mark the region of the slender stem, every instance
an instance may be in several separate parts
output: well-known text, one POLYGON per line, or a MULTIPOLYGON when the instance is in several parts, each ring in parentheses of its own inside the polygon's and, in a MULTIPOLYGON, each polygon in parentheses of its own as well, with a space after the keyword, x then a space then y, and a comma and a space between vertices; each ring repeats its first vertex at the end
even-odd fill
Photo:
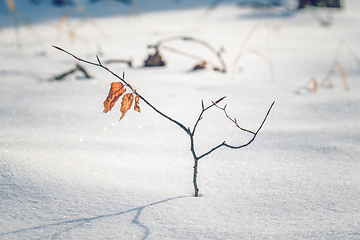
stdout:
POLYGON ((169 120, 177 125, 184 130, 187 134, 191 135, 191 134, 190 130, 185 127, 184 125, 177 121, 171 118, 160 111, 151 104, 143 97, 139 94, 139 98, 141 99, 149 106, 159 114, 169 120))
POLYGON ((193 128, 193 131, 191 133, 193 136, 195 133, 195 131, 197 126, 199 122, 202 118, 203 115, 205 111, 214 106, 216 105, 213 103, 211 103, 213 104, 203 109, 202 110, 193 128))
POLYGON ((199 187, 198 189, 197 182, 197 175, 198 159, 194 159, 194 167, 193 178, 194 192, 195 190, 194 196, 197 197, 198 197, 199 187))

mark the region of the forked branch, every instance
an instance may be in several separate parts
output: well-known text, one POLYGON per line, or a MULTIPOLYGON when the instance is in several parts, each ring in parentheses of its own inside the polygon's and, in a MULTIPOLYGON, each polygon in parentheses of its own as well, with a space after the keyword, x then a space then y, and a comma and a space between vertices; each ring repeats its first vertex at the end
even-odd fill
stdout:
MULTIPOLYGON (((96 56, 98 63, 90 62, 77 57, 71 53, 66 51, 61 48, 54 46, 55 48, 68 54, 80 61, 103 68, 112 74, 124 84, 131 89, 132 92, 142 100, 150 107, 156 112, 165 118, 177 125, 187 133, 190 138, 190 150, 193 156, 194 161, 193 183, 195 191, 195 195, 197 198, 199 190, 197 186, 197 173, 198 161, 202 158, 208 155, 221 147, 226 147, 234 149, 238 149, 247 146, 253 142, 264 124, 274 104, 274 101, 271 105, 267 113, 260 126, 256 132, 251 131, 241 127, 240 126, 235 118, 233 119, 227 114, 226 109, 226 104, 223 108, 217 105, 226 97, 223 97, 214 102, 212 101, 210 106, 205 107, 203 101, 201 101, 202 109, 199 116, 195 122, 192 131, 188 128, 178 121, 173 119, 156 108, 148 101, 141 95, 128 83, 124 79, 124 73, 122 78, 113 72, 108 68, 102 64, 98 56, 96 56), (199 156, 196 154, 195 147, 195 143, 194 138, 196 129, 200 121, 203 117, 204 112, 215 106, 224 111, 225 115, 229 119, 241 130, 253 134, 252 138, 246 143, 242 145, 238 146, 229 145, 224 141, 218 145, 214 147, 208 151, 199 156)), ((113 104, 110 108, 111 111, 113 104)), ((107 112, 108 110, 104 111, 107 112)))
POLYGON ((251 139, 246 143, 238 146, 231 145, 226 143, 226 141, 224 141, 218 145, 207 152, 198 157, 198 159, 200 159, 208 155, 219 148, 224 146, 225 147, 226 147, 234 149, 239 149, 247 146, 252 143, 255 139, 257 135, 263 126, 272 108, 275 103, 275 100, 271 105, 267 112, 265 117, 256 132, 251 131, 241 127, 239 125, 237 122, 236 118, 233 119, 227 114, 226 109, 226 105, 222 108, 215 103, 213 103, 213 106, 215 106, 223 110, 227 118, 231 120, 236 126, 237 127, 243 131, 250 133, 253 135, 251 139))

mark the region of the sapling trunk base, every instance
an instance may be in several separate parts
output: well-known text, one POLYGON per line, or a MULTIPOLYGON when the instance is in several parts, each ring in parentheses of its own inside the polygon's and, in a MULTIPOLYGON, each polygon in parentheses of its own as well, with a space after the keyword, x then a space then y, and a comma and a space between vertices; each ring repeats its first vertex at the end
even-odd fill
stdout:
POLYGON ((193 184, 195 193, 194 194, 195 197, 198 197, 199 190, 197 186, 197 175, 198 159, 194 159, 194 165, 193 170, 194 168, 193 177, 193 184))

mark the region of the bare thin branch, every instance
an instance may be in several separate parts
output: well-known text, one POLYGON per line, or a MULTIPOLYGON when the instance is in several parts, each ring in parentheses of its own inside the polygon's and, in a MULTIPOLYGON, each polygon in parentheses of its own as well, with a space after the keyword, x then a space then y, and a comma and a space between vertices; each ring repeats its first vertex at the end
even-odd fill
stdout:
POLYGON ((233 119, 227 114, 226 109, 225 111, 227 105, 226 105, 222 108, 216 104, 215 105, 215 106, 224 111, 225 114, 227 118, 233 122, 237 127, 243 131, 248 132, 252 134, 256 134, 255 133, 251 131, 241 127, 237 122, 236 118, 233 119))
POLYGON ((247 146, 251 144, 255 139, 257 135, 263 126, 272 108, 275 103, 275 100, 271 105, 267 113, 260 126, 257 130, 256 132, 247 131, 253 133, 253 137, 248 142, 244 144, 239 146, 235 146, 227 144, 225 141, 221 143, 207 152, 198 157, 198 159, 200 159, 208 155, 219 148, 224 146, 225 147, 226 147, 234 149, 239 149, 247 146))
MULTIPOLYGON (((203 100, 202 102, 202 110, 193 128, 193 132, 192 130, 191 135, 194 135, 195 133, 196 128, 199 122, 203 117, 202 117, 205 111, 206 111, 210 108, 217 105, 216 104, 216 103, 215 103, 212 101, 211 100, 212 104, 205 108, 204 107, 203 100)), ((217 103, 223 100, 223 99, 227 97, 225 96, 216 101, 217 103)))
POLYGON ((177 125, 183 129, 186 133, 190 135, 191 134, 190 130, 185 127, 184 125, 177 121, 171 118, 160 111, 151 104, 143 97, 139 94, 138 94, 140 99, 141 99, 149 106, 159 114, 169 120, 177 125))
POLYGON ((99 64, 102 65, 98 56, 96 54, 96 57, 98 61, 99 64))
POLYGON ((266 115, 261 124, 257 130, 254 134, 251 140, 247 143, 243 145, 237 146, 232 146, 225 143, 224 145, 227 147, 235 149, 237 149, 247 146, 254 141, 257 135, 263 126, 272 108, 275 103, 275 100, 271 105, 266 115))
POLYGON ((223 142, 217 146, 213 148, 207 152, 198 157, 198 161, 199 160, 204 157, 208 155, 219 148, 226 145, 225 141, 223 142))

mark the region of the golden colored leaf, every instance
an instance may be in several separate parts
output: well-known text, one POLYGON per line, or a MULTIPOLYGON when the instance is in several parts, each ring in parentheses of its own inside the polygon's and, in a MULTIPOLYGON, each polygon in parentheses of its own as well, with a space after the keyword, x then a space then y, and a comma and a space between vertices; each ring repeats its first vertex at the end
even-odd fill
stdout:
POLYGON ((139 100, 139 95, 136 95, 135 100, 134 106, 134 110, 140 113, 139 100))
POLYGON ((104 104, 104 111, 102 112, 106 113, 111 110, 114 105, 119 98, 126 90, 121 82, 113 82, 112 84, 111 82, 111 87, 110 89, 107 97, 103 104, 104 104))
POLYGON ((130 109, 134 98, 132 93, 128 93, 124 95, 122 99, 120 111, 122 114, 119 120, 119 121, 125 116, 126 112, 130 109))

